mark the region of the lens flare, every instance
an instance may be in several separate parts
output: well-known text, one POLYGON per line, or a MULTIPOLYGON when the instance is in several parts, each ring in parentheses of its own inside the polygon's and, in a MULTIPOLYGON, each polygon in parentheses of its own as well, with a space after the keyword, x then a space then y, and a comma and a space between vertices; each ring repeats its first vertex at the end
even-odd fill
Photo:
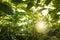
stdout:
POLYGON ((47 29, 47 23, 44 21, 40 21, 36 23, 35 27, 37 31, 37 32, 41 33, 45 33, 47 29))
POLYGON ((38 23, 38 25, 37 23, 38 27, 42 29, 43 27, 44 29, 44 23, 38 23))

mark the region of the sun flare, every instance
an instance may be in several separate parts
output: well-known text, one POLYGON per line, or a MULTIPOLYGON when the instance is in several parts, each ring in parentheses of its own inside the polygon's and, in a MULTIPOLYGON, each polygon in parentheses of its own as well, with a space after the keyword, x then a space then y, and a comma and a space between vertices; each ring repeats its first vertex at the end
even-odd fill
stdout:
POLYGON ((38 27, 42 29, 43 27, 44 29, 44 24, 42 23, 38 23, 38 27))
POLYGON ((40 21, 36 23, 35 27, 37 31, 37 32, 42 33, 46 32, 48 24, 47 26, 47 23, 44 21, 40 21))

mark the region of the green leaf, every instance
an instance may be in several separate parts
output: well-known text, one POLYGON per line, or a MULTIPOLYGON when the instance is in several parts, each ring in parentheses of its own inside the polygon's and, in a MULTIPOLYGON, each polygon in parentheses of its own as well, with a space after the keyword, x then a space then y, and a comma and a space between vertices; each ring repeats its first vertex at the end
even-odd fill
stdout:
POLYGON ((57 21, 59 18, 60 17, 56 14, 60 11, 57 9, 55 9, 49 12, 49 13, 52 18, 53 18, 53 20, 57 21))
POLYGON ((41 0, 37 0, 36 7, 37 7, 41 4, 39 4, 41 0))
POLYGON ((21 0, 11 0, 11 2, 15 4, 18 4, 23 1, 21 0))
POLYGON ((60 4, 60 0, 54 0, 53 3, 56 4, 60 4))
POLYGON ((26 0, 29 2, 35 1, 33 0, 26 0))
POLYGON ((55 8, 56 6, 56 9, 60 10, 60 0, 54 0, 53 2, 55 8))
POLYGON ((40 0, 37 0, 37 3, 40 3, 40 0))
POLYGON ((50 0, 46 0, 45 3, 47 5, 52 1, 50 0))
POLYGON ((8 5, 10 4, 6 2, 4 3, 0 3, 0 11, 1 11, 9 15, 14 13, 13 12, 13 11, 10 5, 8 5))
POLYGON ((33 2, 29 2, 27 5, 27 10, 28 10, 35 4, 33 2))

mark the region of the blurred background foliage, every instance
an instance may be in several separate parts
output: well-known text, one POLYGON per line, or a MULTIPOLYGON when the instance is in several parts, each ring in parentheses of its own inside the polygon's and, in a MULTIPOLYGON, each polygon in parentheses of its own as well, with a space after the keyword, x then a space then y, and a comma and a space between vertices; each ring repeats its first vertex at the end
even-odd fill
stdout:
POLYGON ((60 0, 0 0, 0 40, 60 40, 60 0), (42 20, 45 20, 48 24, 48 28, 49 26, 48 32, 45 34, 39 33, 38 34, 34 28, 35 26, 35 21, 40 18, 44 17, 42 18, 45 18, 42 20), (44 9, 46 11, 47 9, 47 13, 45 16, 43 13, 44 9))

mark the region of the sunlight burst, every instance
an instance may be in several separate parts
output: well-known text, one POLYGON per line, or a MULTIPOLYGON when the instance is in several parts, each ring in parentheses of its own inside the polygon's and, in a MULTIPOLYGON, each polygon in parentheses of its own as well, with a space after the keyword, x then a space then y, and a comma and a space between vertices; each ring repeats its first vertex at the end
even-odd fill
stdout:
POLYGON ((41 29, 44 28, 44 23, 38 23, 38 27, 41 29))
POLYGON ((47 25, 48 26, 45 21, 41 21, 36 23, 36 28, 37 32, 41 33, 45 33, 47 29, 47 25))

